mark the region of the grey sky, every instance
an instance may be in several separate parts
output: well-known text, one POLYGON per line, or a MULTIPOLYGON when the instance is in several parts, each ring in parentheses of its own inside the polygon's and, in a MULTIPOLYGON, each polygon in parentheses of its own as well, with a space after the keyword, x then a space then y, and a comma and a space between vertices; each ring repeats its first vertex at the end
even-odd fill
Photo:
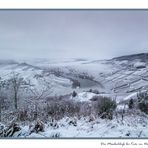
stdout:
POLYGON ((98 59, 111 58, 117 56, 136 53, 144 52, 148 52, 148 10, 126 10, 122 11, 112 10, 58 10, 42 10, 16 10, 0 10, 0 58, 67 58, 93 58, 98 59))

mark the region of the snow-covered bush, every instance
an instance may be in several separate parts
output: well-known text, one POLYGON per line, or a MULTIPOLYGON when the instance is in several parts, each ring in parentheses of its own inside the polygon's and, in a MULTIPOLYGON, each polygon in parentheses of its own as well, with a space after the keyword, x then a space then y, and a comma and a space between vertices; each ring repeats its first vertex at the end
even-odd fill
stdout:
POLYGON ((21 127, 16 123, 11 123, 10 125, 3 130, 3 136, 1 134, 1 137, 11 137, 15 134, 13 133, 15 133, 21 130, 21 127))
POLYGON ((77 95, 78 94, 74 91, 73 90, 72 97, 76 97, 77 95))
POLYGON ((99 96, 98 100, 95 102, 97 103, 98 115, 102 118, 112 119, 113 117, 113 113, 116 108, 117 104, 116 106, 116 101, 115 101, 108 97, 105 97, 99 96))
POLYGON ((137 94, 138 104, 138 108, 143 112, 147 114, 148 114, 148 91, 144 92, 141 92, 137 94))
POLYGON ((77 102, 75 102, 71 100, 57 100, 59 99, 52 101, 54 100, 52 100, 48 102, 47 111, 48 115, 53 118, 58 119, 60 119, 64 117, 65 116, 77 116, 79 114, 80 108, 80 104, 77 102))
POLYGON ((80 108, 79 117, 83 117, 90 116, 92 114, 96 114, 94 108, 93 104, 92 104, 88 102, 83 102, 79 103, 80 108))
POLYGON ((4 131, 5 127, 1 122, 0 124, 0 137, 4 137, 4 131))
POLYGON ((28 119, 28 115, 27 110, 22 110, 24 111, 19 111, 18 113, 17 120, 22 121, 26 121, 28 119))
POLYGON ((45 126, 43 122, 39 120, 37 120, 35 124, 31 127, 30 128, 30 133, 35 132, 36 133, 45 131, 44 130, 45 126))
POLYGON ((134 106, 134 100, 131 98, 129 101, 128 105, 129 109, 132 109, 134 106))

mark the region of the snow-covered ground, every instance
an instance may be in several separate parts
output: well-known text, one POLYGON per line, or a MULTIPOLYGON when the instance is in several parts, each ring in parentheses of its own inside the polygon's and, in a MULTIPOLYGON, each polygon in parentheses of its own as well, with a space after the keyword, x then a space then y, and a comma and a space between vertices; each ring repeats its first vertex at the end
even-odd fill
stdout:
POLYGON ((148 137, 148 120, 147 116, 143 116, 133 115, 132 114, 124 117, 124 119, 122 122, 121 115, 119 115, 112 120, 102 119, 96 119, 93 121, 89 121, 89 118, 82 118, 78 120, 79 119, 73 118, 64 118, 56 122, 55 121, 55 126, 51 126, 50 122, 44 125, 44 130, 41 132, 31 132, 31 125, 29 126, 21 126, 21 130, 15 133, 12 137, 25 138, 105 138, 103 137, 112 138, 128 138, 130 137, 135 138, 148 137), (71 121, 75 121, 75 124, 71 124, 71 121))
POLYGON ((59 135, 59 138, 69 137, 81 138, 88 137, 96 138, 107 137, 117 137, 115 138, 124 137, 136 137, 134 138, 143 137, 147 137, 148 135, 148 129, 147 124, 148 126, 148 120, 143 119, 145 118, 135 117, 126 117, 122 123, 120 120, 114 119, 112 121, 99 119, 92 122, 88 122, 88 121, 82 119, 77 121, 77 126, 71 125, 66 124, 68 123, 64 121, 62 121, 66 119, 59 121, 59 127, 56 129, 52 128, 54 127, 47 126, 44 132, 28 135, 28 137, 52 137, 57 134, 59 135))

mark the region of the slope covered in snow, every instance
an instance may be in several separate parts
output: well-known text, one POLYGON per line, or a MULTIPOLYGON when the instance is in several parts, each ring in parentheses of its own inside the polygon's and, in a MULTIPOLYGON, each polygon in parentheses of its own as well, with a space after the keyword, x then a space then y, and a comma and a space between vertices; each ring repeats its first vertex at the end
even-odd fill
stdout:
MULTIPOLYGON (((13 77, 13 73, 18 73, 20 77, 24 79, 29 84, 29 88, 19 92, 19 102, 20 104, 19 113, 14 111, 13 109, 9 110, 10 106, 13 101, 9 99, 13 96, 11 90, 9 96, 6 89, 3 95, 7 94, 4 98, 9 98, 8 104, 2 114, 2 123, 8 125, 9 120, 8 115, 12 119, 16 114, 16 116, 23 111, 23 116, 28 116, 28 112, 24 115, 24 110, 29 108, 30 114, 35 114, 35 111, 40 111, 40 118, 52 113, 49 108, 52 102, 57 108, 60 108, 59 104, 63 105, 63 99, 69 105, 71 105, 70 101, 76 105, 81 103, 87 112, 89 107, 95 97, 107 97, 116 101, 117 105, 116 110, 117 114, 114 114, 114 118, 112 120, 102 119, 98 117, 91 121, 89 121, 89 117, 82 117, 74 119, 74 117, 62 117, 64 118, 56 121, 55 126, 51 125, 50 121, 46 120, 44 131, 38 132, 30 132, 30 121, 18 123, 21 129, 12 136, 15 137, 49 137, 53 138, 60 137, 128 137, 147 137, 147 115, 140 112, 139 110, 134 113, 128 108, 128 103, 132 98, 136 102, 138 92, 144 92, 148 90, 148 69, 147 71, 148 64, 147 60, 148 54, 131 55, 119 57, 108 60, 93 60, 85 59, 47 60, 41 59, 35 60, 9 61, 11 60, 0 61, 0 76, 2 80, 8 80, 13 77), (123 121, 123 111, 125 112, 123 121)), ((64 110, 60 110, 61 113, 64 110)))
POLYGON ((57 122, 50 122, 44 125, 44 130, 39 132, 31 132, 34 123, 33 123, 29 126, 20 126, 21 130, 15 133, 12 137, 25 138, 72 138, 121 138, 137 138, 148 137, 148 126, 147 128, 148 123, 147 116, 130 114, 125 117, 123 121, 122 120, 120 115, 117 116, 112 120, 99 119, 99 118, 92 121, 91 122, 89 118, 83 118, 79 119, 75 118, 64 118, 60 120, 57 122))

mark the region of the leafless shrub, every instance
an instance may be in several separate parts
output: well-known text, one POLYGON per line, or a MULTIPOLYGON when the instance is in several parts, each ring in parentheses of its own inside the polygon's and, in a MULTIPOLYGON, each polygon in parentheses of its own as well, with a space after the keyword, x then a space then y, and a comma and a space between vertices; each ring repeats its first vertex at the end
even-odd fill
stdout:
POLYGON ((95 108, 97 113, 101 118, 105 118, 112 119, 113 117, 113 113, 116 107, 116 101, 115 101, 111 99, 112 98, 99 96, 92 99, 95 100, 94 103, 94 108, 95 108))
POLYGON ((28 117, 27 110, 23 110, 25 111, 19 111, 18 114, 17 120, 22 121, 26 121, 28 117))
POLYGON ((37 120, 35 124, 35 126, 34 124, 31 128, 30 126, 30 133, 36 132, 34 133, 43 132, 45 127, 45 126, 43 122, 39 120, 37 120))
POLYGON ((72 97, 76 97, 77 95, 77 94, 74 90, 72 93, 72 97))
POLYGON ((65 116, 75 116, 79 113, 80 107, 78 103, 71 100, 58 100, 54 101, 52 100, 48 102, 47 111, 48 115, 52 117, 52 118, 59 119, 63 118, 65 116))
POLYGON ((144 92, 140 92, 137 94, 138 104, 138 108, 143 112, 147 114, 148 114, 148 91, 144 92))
POLYGON ((11 125, 7 127, 4 131, 4 137, 12 137, 14 133, 20 131, 21 129, 18 124, 14 123, 11 124, 11 125))
POLYGON ((129 101, 128 105, 129 109, 133 109, 134 107, 134 100, 131 98, 129 101))
POLYGON ((80 104, 79 102, 80 108, 79 117, 83 117, 90 116, 93 112, 94 114, 94 109, 91 103, 89 102, 81 102, 80 104))

